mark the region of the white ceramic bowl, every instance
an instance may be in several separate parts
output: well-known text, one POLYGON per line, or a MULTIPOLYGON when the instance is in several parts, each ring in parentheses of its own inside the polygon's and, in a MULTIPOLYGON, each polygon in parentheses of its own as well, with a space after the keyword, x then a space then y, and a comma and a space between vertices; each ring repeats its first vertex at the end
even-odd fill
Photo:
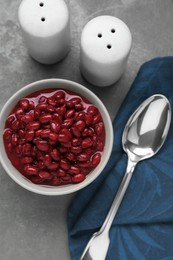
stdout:
POLYGON ((0 160, 5 170, 12 179, 21 186, 28 190, 39 194, 48 195, 61 195, 68 194, 74 192, 83 188, 89 184, 97 178, 102 171, 106 165, 110 156, 112 150, 113 140, 113 130, 111 120, 106 108, 97 96, 92 92, 88 89, 78 83, 62 79, 47 79, 34 82, 22 88, 13 95, 6 103, 2 109, 0 116, 0 160), (86 98, 98 108, 102 116, 104 122, 105 128, 105 145, 104 150, 101 161, 97 167, 89 174, 83 182, 76 184, 70 184, 62 186, 50 186, 34 184, 27 179, 13 166, 8 158, 4 147, 3 138, 3 133, 5 122, 8 116, 12 109, 20 99, 38 90, 45 89, 48 88, 58 88, 67 89, 73 91, 82 96, 86 98))

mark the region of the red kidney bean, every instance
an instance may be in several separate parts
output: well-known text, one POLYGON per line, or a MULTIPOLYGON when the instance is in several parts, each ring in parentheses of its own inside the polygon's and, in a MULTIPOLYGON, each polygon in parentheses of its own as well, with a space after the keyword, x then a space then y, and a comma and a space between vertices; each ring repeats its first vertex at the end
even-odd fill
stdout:
POLYGON ((72 125, 74 120, 72 119, 74 118, 67 118, 69 119, 65 119, 61 125, 62 128, 70 128, 72 125))
POLYGON ((92 168, 90 167, 84 167, 86 168, 82 168, 82 173, 85 175, 89 174, 91 172, 92 168))
POLYGON ((92 165, 95 167, 100 163, 101 159, 101 154, 99 153, 95 153, 92 158, 92 165))
POLYGON ((56 106, 57 102, 53 97, 51 97, 47 99, 47 101, 50 105, 55 106, 56 106))
POLYGON ((104 147, 104 143, 100 140, 98 140, 97 143, 97 150, 99 151, 103 151, 104 147))
POLYGON ((92 125, 93 119, 92 115, 87 113, 85 115, 85 122, 87 126, 88 126, 92 125))
POLYGON ((39 136, 42 138, 48 138, 50 133, 51 133, 51 130, 49 129, 43 129, 41 130, 37 130, 36 132, 38 135, 39 136))
POLYGON ((33 115, 31 114, 24 114, 26 115, 22 115, 21 120, 23 122, 27 124, 28 123, 33 121, 34 119, 33 115))
POLYGON ((98 114, 98 110, 95 106, 91 105, 92 106, 89 106, 87 110, 88 114, 92 115, 93 116, 98 114))
POLYGON ((46 124, 50 122, 52 118, 52 115, 50 114, 44 114, 44 115, 39 117, 39 121, 43 124, 46 124))
MULTIPOLYGON (((60 132, 61 135, 65 135, 66 137, 66 141, 64 141, 65 143, 68 139, 68 142, 72 140, 72 135, 70 131, 68 130, 70 129, 63 128, 65 129, 61 129, 60 132)), ((63 141, 62 140, 62 142, 63 142, 63 141)))
POLYGON ((100 122, 102 119, 100 114, 98 114, 93 117, 93 123, 92 121, 93 125, 94 125, 100 122))
POLYGON ((80 168, 77 166, 75 166, 71 165, 70 169, 67 171, 71 174, 79 174, 80 172, 80 168))
POLYGON ((66 159, 61 159, 60 162, 60 167, 64 170, 69 170, 69 169, 71 165, 66 159))
POLYGON ((35 119, 39 118, 41 114, 41 110, 39 108, 35 108, 34 111, 34 115, 35 119))
POLYGON ((58 133, 61 127, 59 123, 56 122, 58 121, 52 120, 50 123, 50 128, 53 132, 58 133))
POLYGON ((92 142, 91 138, 85 138, 82 142, 82 148, 88 148, 92 146, 93 144, 93 140, 92 142))
POLYGON ((89 155, 93 154, 94 152, 92 148, 85 148, 87 149, 83 149, 84 153, 88 154, 89 155))
POLYGON ((38 129, 40 130, 35 131, 35 137, 41 137, 41 135, 42 131, 45 129, 41 130, 43 129, 38 129))
POLYGON ((92 166, 90 161, 88 160, 89 161, 82 162, 78 162, 78 165, 83 168, 89 167, 92 166))
POLYGON ((50 147, 48 142, 47 141, 39 140, 36 142, 37 148, 41 151, 45 152, 49 151, 49 149, 50 147))
POLYGON ((75 154, 78 154, 82 152, 82 147, 80 146, 72 146, 70 149, 71 152, 75 154))
POLYGON ((71 127, 71 130, 74 136, 76 137, 80 137, 81 135, 81 133, 78 128, 74 125, 71 127))
POLYGON ((40 178, 44 179, 48 179, 51 178, 51 174, 49 172, 45 171, 40 171, 39 174, 40 178))
POLYGON ((67 184, 71 183, 71 176, 68 174, 64 175, 66 176, 61 177, 61 181, 63 184, 67 184))
POLYGON ((70 101, 67 101, 66 104, 67 107, 70 108, 74 108, 75 106, 75 104, 70 101))
POLYGON ((66 175, 66 171, 62 170, 64 169, 59 168, 57 171, 57 176, 62 177, 66 175))
POLYGON ((61 142, 69 142, 70 140, 69 136, 65 134, 59 134, 58 137, 58 141, 61 142))
POLYGON ((64 91, 59 90, 59 91, 56 92, 54 96, 55 96, 56 99, 60 99, 65 98, 65 95, 64 91))
POLYGON ((15 114, 17 119, 20 119, 24 114, 24 113, 23 109, 19 107, 16 111, 15 114))
POLYGON ((41 111, 46 111, 48 105, 45 103, 40 103, 42 104, 38 104, 35 109, 37 109, 41 111))
POLYGON ((80 120, 76 122, 75 125, 78 129, 81 133, 84 129, 85 127, 85 122, 81 120, 80 120))
POLYGON ((91 137, 94 135, 94 131, 93 128, 89 128, 88 131, 88 136, 91 137))
POLYGON ((53 162, 48 166, 47 167, 48 169, 53 171, 58 169, 59 167, 59 163, 57 162, 53 162))
POLYGON ((15 131, 19 130, 20 126, 20 124, 18 120, 16 120, 12 122, 11 127, 14 131, 15 131))
POLYGON ((36 176, 31 176, 31 181, 36 184, 40 184, 44 181, 43 180, 40 176, 34 175, 36 176))
POLYGON ((80 120, 85 121, 85 113, 83 112, 75 112, 74 117, 74 119, 76 122, 80 120))
POLYGON ((19 129, 18 134, 20 138, 24 138, 25 136, 25 131, 21 129, 19 129))
POLYGON ((32 121, 34 122, 29 122, 27 125, 27 129, 32 130, 38 130, 40 127, 40 122, 36 121, 32 121))
POLYGON ((24 110, 27 110, 29 107, 29 100, 27 99, 22 99, 21 101, 20 99, 19 105, 20 103, 20 107, 24 110))
POLYGON ((69 118, 73 117, 73 116, 75 112, 75 110, 73 109, 68 109, 65 114, 65 118, 69 118))
POLYGON ((60 177, 59 179, 57 176, 54 176, 52 180, 51 179, 51 184, 54 186, 59 186, 61 183, 60 177))
POLYGON ((46 154, 44 157, 43 162, 45 165, 45 166, 49 167, 50 166, 52 162, 52 158, 51 158, 50 154, 46 154))
POLYGON ((87 137, 88 135, 88 128, 85 128, 82 133, 82 137, 87 137))
POLYGON ((31 149, 32 148, 31 144, 27 143, 25 144, 23 144, 22 149, 22 154, 25 155, 30 155, 31 149))
POLYGON ((82 142, 82 139, 80 138, 73 138, 72 141, 72 146, 80 146, 82 142))
POLYGON ((78 161, 87 161, 89 159, 89 155, 86 153, 82 153, 78 155, 77 158, 78 161))
POLYGON ((14 123, 15 119, 14 115, 10 115, 9 117, 8 115, 7 122, 7 123, 11 125, 13 121, 14 123))
POLYGON ((15 151, 17 155, 21 155, 22 153, 22 145, 18 145, 15 149, 15 151))
POLYGON ((10 152, 11 154, 12 150, 12 144, 11 143, 7 143, 7 147, 6 145, 8 152, 10 152))
POLYGON ((104 127, 103 123, 98 123, 100 124, 96 124, 95 127, 95 131, 98 136, 101 136, 102 135, 104 131, 104 127))
POLYGON ((53 116, 53 120, 54 120, 59 124, 61 125, 62 123, 62 116, 57 113, 54 113, 53 116))
POLYGON ((59 107, 64 105, 65 103, 65 99, 63 98, 59 99, 57 101, 57 106, 59 106, 59 107))
POLYGON ((80 104, 75 104, 75 109, 76 111, 80 111, 84 109, 84 107, 82 103, 78 103, 80 104))
POLYGON ((59 139, 59 138, 58 134, 54 133, 55 132, 50 132, 49 134, 49 138, 54 141, 58 141, 59 139))
POLYGON ((30 165, 26 165, 24 168, 25 173, 29 175, 37 175, 38 173, 38 168, 36 166, 30 165))
POLYGON ((12 130, 8 128, 4 130, 3 136, 6 142, 7 140, 8 142, 11 141, 12 134, 12 130))
POLYGON ((33 158, 32 157, 28 157, 26 156, 21 158, 21 162, 24 164, 28 164, 32 162, 33 160, 33 158))
POLYGON ((39 100, 39 103, 46 103, 47 101, 47 97, 43 96, 41 96, 39 100))
POLYGON ((83 181, 84 181, 85 177, 85 175, 81 173, 77 174, 72 177, 72 182, 75 183, 79 183, 83 181))
POLYGON ((17 146, 18 142, 18 136, 15 132, 13 135, 12 133, 11 142, 13 146, 17 146))
POLYGON ((55 110, 55 108, 51 105, 46 105, 46 111, 49 113, 53 113, 55 110))
POLYGON ((56 108, 56 111, 59 115, 64 116, 66 112, 66 107, 65 106, 61 106, 61 107, 56 108))
POLYGON ((94 148, 96 145, 97 147, 97 142, 98 138, 96 134, 93 134, 92 138, 91 136, 93 143, 94 148))
POLYGON ((78 97, 73 97, 75 98, 71 98, 69 101, 76 105, 77 103, 78 105, 81 101, 82 100, 78 97))
POLYGON ((59 150, 57 150, 56 148, 52 150, 50 154, 53 159, 53 160, 58 161, 62 158, 61 157, 59 150))
POLYGON ((38 164, 38 169, 41 170, 45 169, 45 165, 43 161, 39 161, 38 164))
POLYGON ((65 156, 65 158, 66 158, 70 161, 76 161, 76 157, 72 152, 68 152, 65 156))
POLYGON ((35 107, 35 105, 33 101, 31 100, 29 100, 29 109, 34 109, 35 107))
POLYGON ((32 141, 34 137, 35 133, 33 130, 27 130, 25 135, 25 139, 28 143, 28 141, 32 141))

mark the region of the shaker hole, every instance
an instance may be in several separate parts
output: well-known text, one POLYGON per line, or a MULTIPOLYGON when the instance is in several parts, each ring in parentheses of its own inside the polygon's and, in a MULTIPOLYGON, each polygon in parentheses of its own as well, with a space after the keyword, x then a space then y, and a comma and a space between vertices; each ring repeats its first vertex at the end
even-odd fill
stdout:
POLYGON ((112 33, 115 33, 115 29, 113 27, 111 30, 112 33))
POLYGON ((39 7, 41 7, 45 6, 44 5, 43 1, 42 3, 41 1, 39 5, 41 6, 39 7))
POLYGON ((43 22, 46 20, 45 17, 42 17, 41 20, 43 22))
POLYGON ((99 32, 98 37, 101 38, 102 36, 101 32, 100 34, 99 32))
POLYGON ((111 49, 112 47, 109 43, 107 46, 108 49, 111 49))

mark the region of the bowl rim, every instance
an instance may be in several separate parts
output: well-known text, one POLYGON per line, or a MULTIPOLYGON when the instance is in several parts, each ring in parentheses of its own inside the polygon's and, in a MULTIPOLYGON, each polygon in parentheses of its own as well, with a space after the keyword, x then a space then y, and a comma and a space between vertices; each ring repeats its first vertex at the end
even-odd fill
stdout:
MULTIPOLYGON (((75 192, 85 187, 94 181, 101 173, 105 167, 108 161, 112 151, 113 143, 113 128, 110 116, 105 106, 101 100, 90 90, 77 82, 65 79, 57 78, 52 78, 50 79, 44 79, 32 82, 21 88, 10 97, 4 105, 0 113, 0 125, 2 129, 0 136, 0 143, 2 143, 0 150, 0 161, 4 169, 9 176, 18 184, 24 188, 35 193, 43 195, 63 195, 75 192), (35 184, 31 182, 20 173, 17 170, 11 163, 6 154, 3 141, 3 134, 4 124, 6 120, 6 116, 4 119, 5 110, 10 111, 14 106, 12 104, 15 99, 19 100, 23 97, 38 90, 49 88, 55 88, 50 85, 54 84, 65 84, 62 87, 58 86, 57 89, 67 89, 71 88, 76 87, 76 90, 71 90, 82 96, 87 93, 87 98, 92 104, 94 99, 96 102, 100 112, 104 116, 103 121, 107 121, 105 127, 108 132, 109 136, 109 143, 107 146, 107 152, 103 154, 102 159, 104 159, 101 164, 100 164, 95 168, 92 173, 89 174, 83 182, 76 184, 71 184, 59 186, 53 186, 41 185, 35 184), (99 165, 99 169, 95 174, 95 169, 98 169, 99 165), (82 90, 82 93, 79 93, 79 89, 82 90), (65 88, 65 85, 69 87, 65 88), (3 118, 4 121, 2 125, 3 118), (4 159, 4 154, 6 158, 4 159), (6 159, 8 163, 5 162, 6 159), (35 90, 33 89, 35 86, 35 90)), ((9 114, 10 112, 6 113, 9 114)))

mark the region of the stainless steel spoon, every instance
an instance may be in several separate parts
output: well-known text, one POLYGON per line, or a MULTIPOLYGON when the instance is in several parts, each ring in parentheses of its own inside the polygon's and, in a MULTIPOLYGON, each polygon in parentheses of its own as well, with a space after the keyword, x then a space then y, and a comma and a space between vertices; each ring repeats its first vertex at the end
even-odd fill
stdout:
POLYGON ((157 153, 162 146, 168 133, 171 119, 171 110, 169 102, 165 96, 157 94, 152 96, 144 101, 132 115, 129 119, 125 127, 122 138, 122 143, 124 151, 128 154, 128 161, 126 171, 112 205, 104 222, 101 228, 98 232, 94 233, 83 252, 80 260, 105 260, 109 246, 110 241, 109 236, 109 231, 115 216, 118 210, 127 188, 131 178, 136 165, 140 161, 151 157, 157 153))

